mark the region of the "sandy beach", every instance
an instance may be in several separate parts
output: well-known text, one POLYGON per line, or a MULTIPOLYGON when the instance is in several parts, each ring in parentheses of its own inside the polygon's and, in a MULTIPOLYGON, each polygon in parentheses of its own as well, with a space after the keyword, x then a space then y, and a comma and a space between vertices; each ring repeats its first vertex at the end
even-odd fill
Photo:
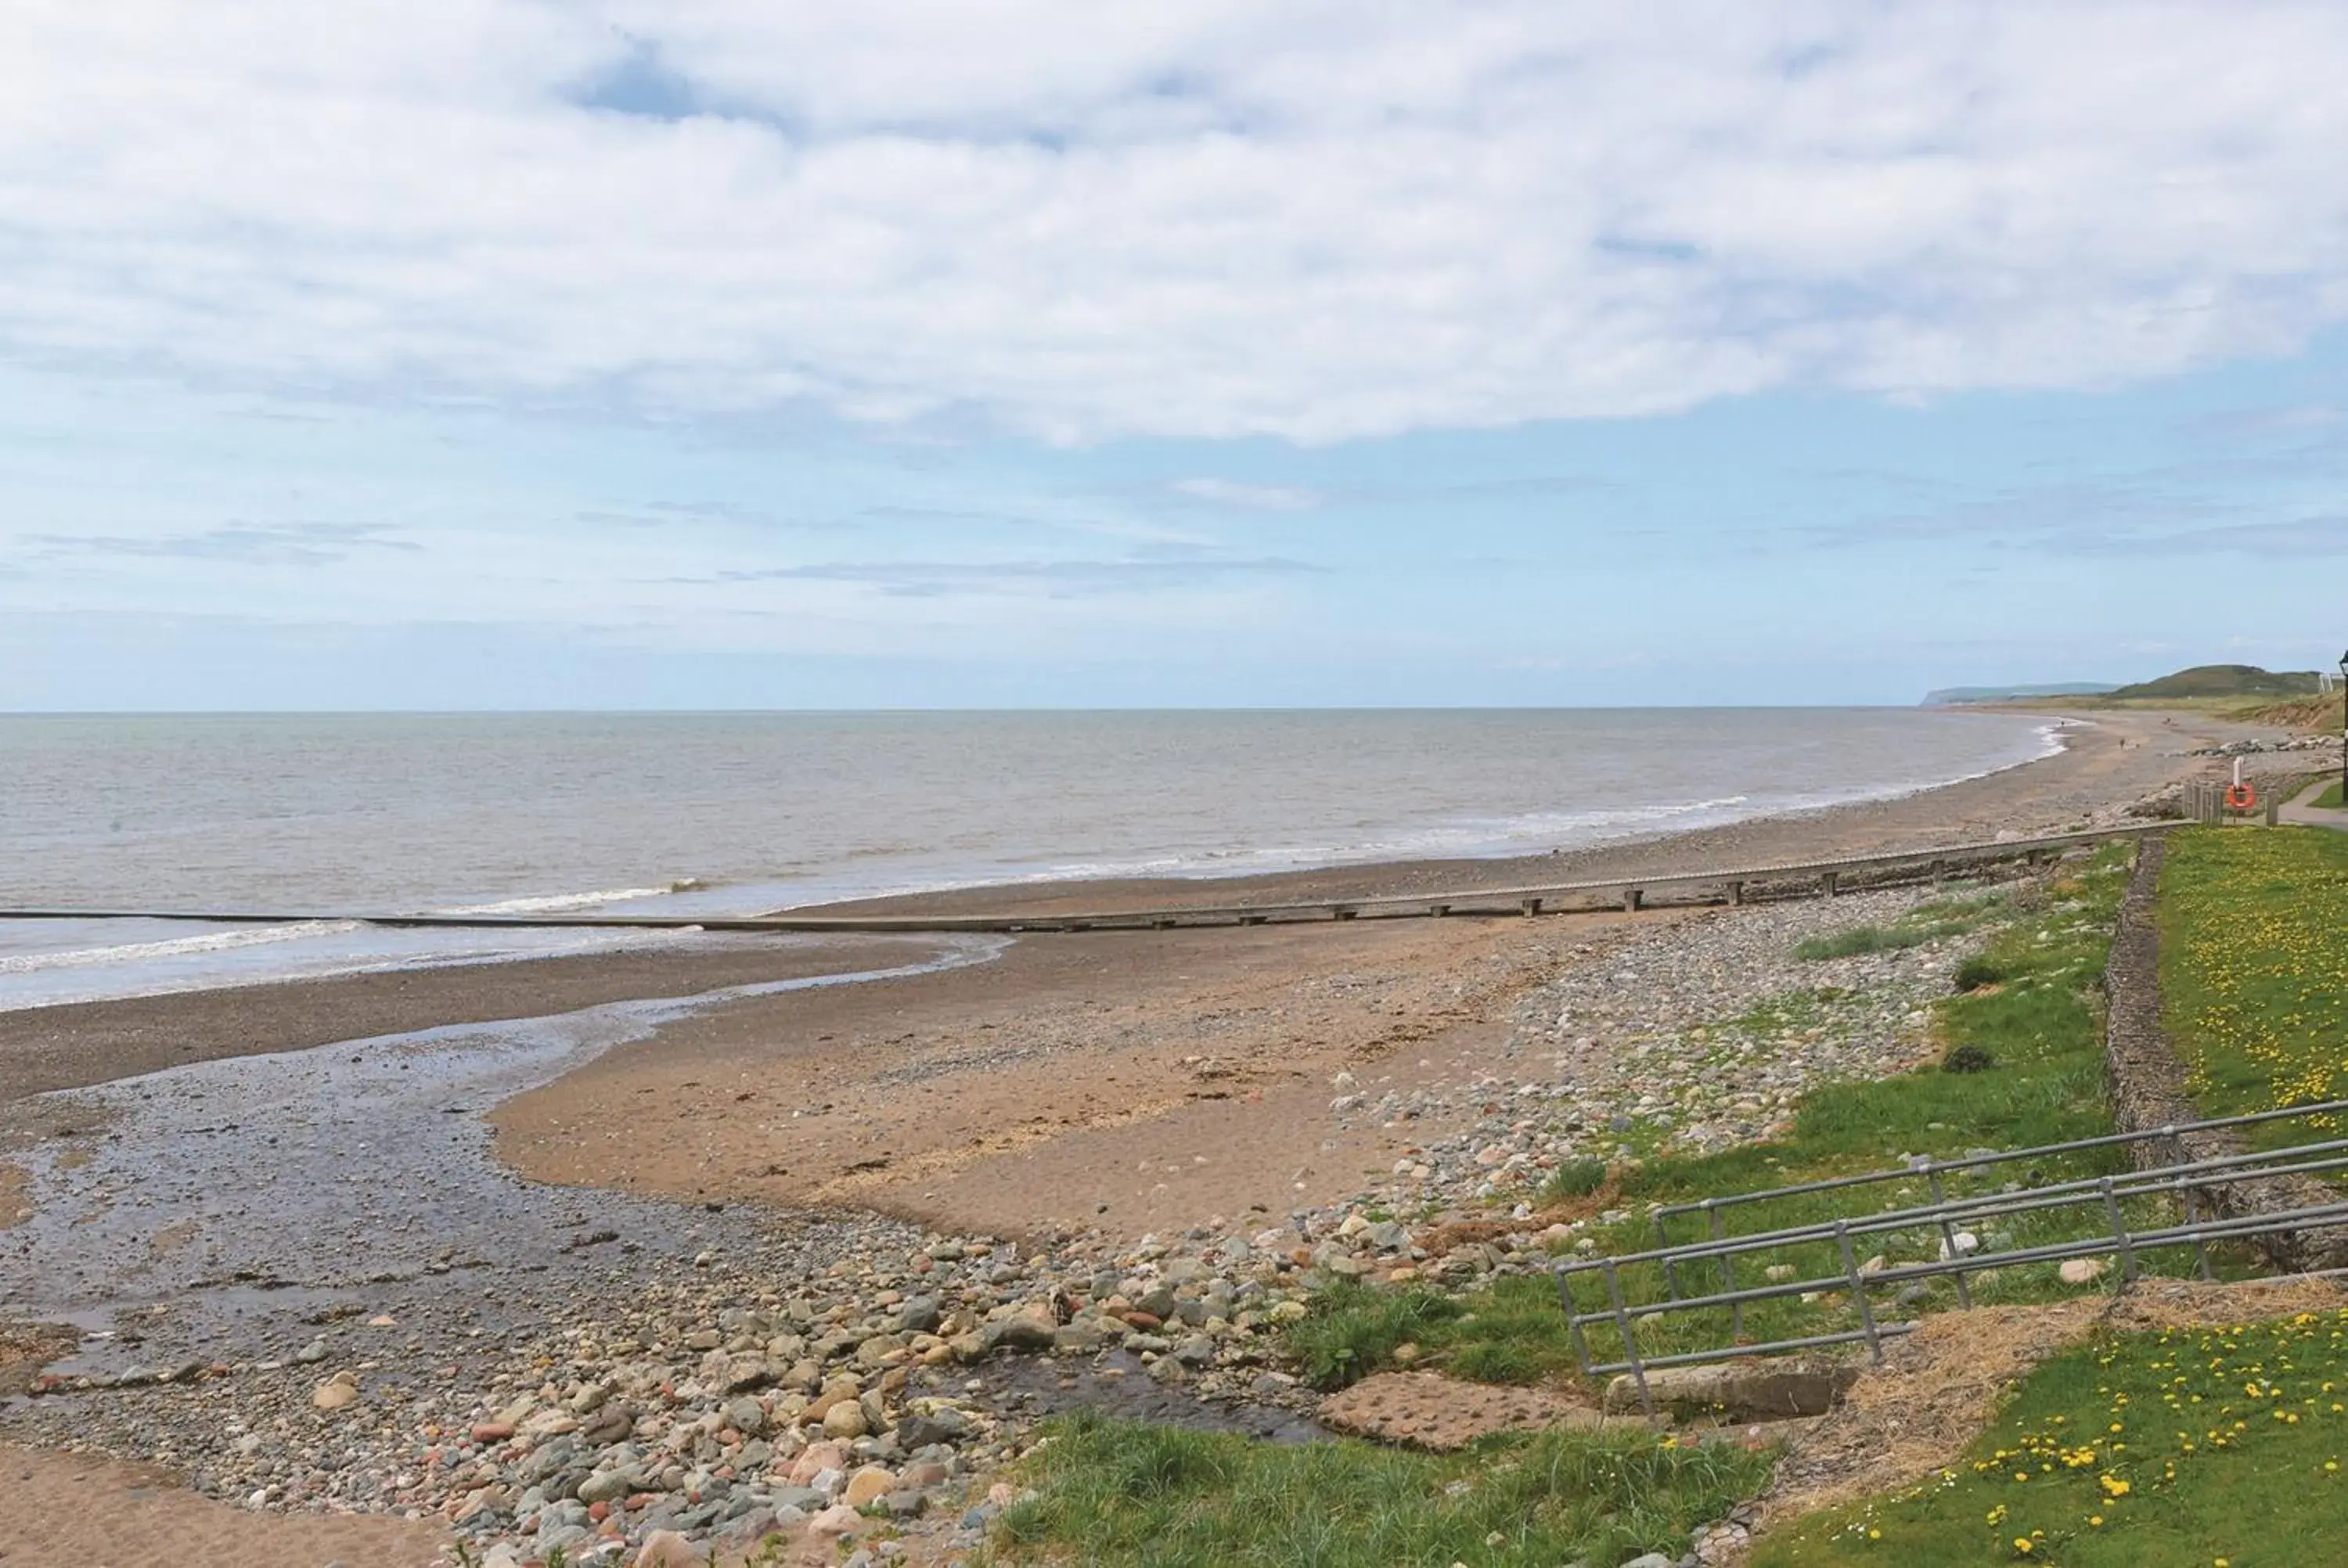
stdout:
MULTIPOLYGON (((732 1260, 816 1278, 829 1257, 882 1280, 936 1236, 1007 1237, 1039 1255, 1117 1257, 1151 1235, 1236 1235, 1304 1221, 1396 1178, 1441 1184, 1507 1114, 1508 1086, 1548 1062, 1558 988, 1621 990, 1610 975, 1689 964, 1638 1004, 1666 1019, 1774 982, 1788 934, 1857 917, 1869 895, 1829 907, 1028 936, 1014 940, 706 938, 691 951, 595 956, 252 987, 0 1013, 0 1254, 19 1261, 0 1319, 91 1314, 108 1299, 154 1304, 156 1340, 296 1401, 314 1382, 294 1354, 345 1309, 387 1319, 379 1378, 419 1357, 452 1373, 398 1372, 396 1393, 369 1394, 386 1443, 426 1422, 465 1424, 436 1399, 496 1376, 515 1348, 655 1290, 715 1291, 732 1260), (1398 1112, 1368 1116, 1331 1088, 1356 1081, 1398 1112), (206 1162, 252 1166, 251 1182, 211 1183, 206 1162), (315 1185, 317 1196, 274 1216, 270 1194, 315 1185), (286 1225, 326 1242, 307 1251, 273 1239, 286 1225), (895 971, 894 978, 808 986, 841 971, 895 971)), ((1023 885, 860 905, 935 912, 1376 895, 1859 854, 2106 823, 2205 763, 2184 753, 2249 731, 2198 716, 2122 713, 2078 725, 2060 756, 1935 792, 1551 856, 1351 867, 1241 879, 1023 885)), ((318 1521, 235 1513, 89 1460, 4 1453, 19 1496, 113 1488, 124 1532, 147 1520, 162 1536, 54 1533, 46 1548, 80 1561, 144 1561, 142 1541, 234 1540, 239 1563, 400 1562, 419 1539, 318 1521)), ((159 1459, 134 1395, 113 1393, 91 1440, 127 1458, 159 1459)), ((192 1437, 180 1462, 220 1496, 251 1484, 239 1460, 192 1437)), ((393 1512, 389 1494, 300 1483, 307 1506, 393 1512)), ((133 1347, 86 1346, 76 1367, 122 1368, 133 1347)), ((1871 1038, 1897 1052, 1896 1008, 1871 1038)))

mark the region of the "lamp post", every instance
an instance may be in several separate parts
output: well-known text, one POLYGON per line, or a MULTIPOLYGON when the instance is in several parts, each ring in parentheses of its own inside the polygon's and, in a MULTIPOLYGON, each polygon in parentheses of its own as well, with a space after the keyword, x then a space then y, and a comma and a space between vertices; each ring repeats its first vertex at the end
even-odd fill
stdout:
POLYGON ((2340 661, 2343 702, 2343 724, 2342 772, 2343 808, 2348 811, 2348 651, 2343 651, 2340 661))

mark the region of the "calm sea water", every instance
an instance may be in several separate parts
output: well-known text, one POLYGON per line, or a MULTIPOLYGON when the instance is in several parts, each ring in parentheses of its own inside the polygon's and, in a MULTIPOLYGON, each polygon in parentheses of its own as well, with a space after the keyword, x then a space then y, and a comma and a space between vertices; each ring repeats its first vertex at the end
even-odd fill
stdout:
MULTIPOLYGON (((1111 875, 1211 876, 1378 859, 1524 853, 1910 791, 2017 764, 2050 748, 2039 720, 1920 709, 757 714, 0 716, 0 907, 275 909, 631 908, 689 914, 745 913, 855 895, 987 882, 1111 875)), ((0 921, 0 1007, 357 968, 498 958, 608 943, 593 935, 374 931, 335 925, 228 927, 0 921)))

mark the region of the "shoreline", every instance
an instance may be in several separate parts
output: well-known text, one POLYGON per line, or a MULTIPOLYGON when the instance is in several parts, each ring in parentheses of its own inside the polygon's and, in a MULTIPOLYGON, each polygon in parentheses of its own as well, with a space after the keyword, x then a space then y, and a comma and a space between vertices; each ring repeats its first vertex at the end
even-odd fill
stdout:
POLYGON ((1938 785, 1702 826, 1665 830, 1534 854, 1370 861, 1225 876, 1124 876, 983 884, 790 907, 791 915, 880 915, 1059 914, 1085 910, 1407 897, 1442 891, 1467 893, 1550 880, 1663 875, 1726 865, 1802 861, 2057 830, 2124 818, 2126 806, 2194 770, 2182 750, 2205 733, 2212 738, 2263 730, 2185 713, 2194 727, 2168 732, 2158 722, 2170 714, 2098 716, 2033 712, 2060 729, 2061 746, 2047 753, 1938 785), (2175 743, 2176 755, 2152 749, 2155 739, 2175 743))
MULTIPOLYGON (((1169 1245, 1283 1289, 1293 1255, 1366 1201, 1398 1214, 1478 1204, 1538 1177, 1542 1136, 1567 1103, 1590 1126, 1663 1102, 1708 1139, 1761 1137, 1808 1076, 1897 1071, 1916 1051, 1914 999, 1948 961, 1929 948, 1800 966, 1791 943, 1931 896, 1908 889, 1725 910, 1030 935, 963 968, 670 1006, 646 1002, 935 955, 943 938, 705 938, 690 948, 291 982, 0 1013, 0 1153, 24 1147, 37 1209, 0 1247, 43 1245, 37 1263, 126 1332, 84 1347, 82 1366, 207 1364, 193 1397, 101 1385, 11 1415, 9 1436, 145 1458, 169 1447, 198 1491, 232 1500, 309 1471, 221 1439, 219 1414, 282 1424, 288 1451, 366 1430, 366 1453, 253 1514, 256 1564, 304 1568, 277 1510, 427 1511, 427 1522, 461 1520, 464 1499, 406 1477, 413 1433, 495 1421, 516 1389, 623 1324, 646 1347, 700 1332, 747 1300, 798 1292, 857 1325, 825 1358, 886 1327, 871 1296, 933 1267, 976 1313, 1062 1282, 1148 1272, 1169 1245), (1733 1093, 1692 1069, 1692 1030, 1783 989, 1828 979, 1874 988, 1848 1027, 1793 1044, 1759 1094, 1733 1093), (364 1424, 312 1407, 334 1366, 358 1368, 364 1424), (67 1092, 36 1096, 21 1088, 33 1063, 67 1092)), ((1706 863, 2028 831, 2125 807, 2201 765, 2181 754, 2208 731, 2101 723, 2056 757, 1933 792, 1550 856, 1540 867, 1706 863)), ((1035 1410, 993 1360, 912 1388, 976 1400, 982 1437, 961 1443, 976 1474, 1011 1451, 1035 1410)), ((1261 887, 1350 877, 1389 886, 1522 875, 1510 862, 1432 861, 1241 879, 1261 887)), ((640 1349, 600 1352, 578 1375, 676 1387, 695 1364, 640 1349)), ((1175 1380, 1245 1404, 1262 1394, 1254 1367, 1209 1365, 1175 1380)), ((1175 884, 1200 897, 1229 897, 1221 880, 1175 884)), ((1096 884, 1022 892, 1101 898, 1096 884)), ((1163 897, 1160 881, 1110 896, 1163 897)))
POLYGON ((1673 821, 1727 806, 1723 801, 1653 808, 1666 815, 1656 823, 1544 849, 1518 847, 1442 855, 1340 850, 1331 857, 1249 870, 1203 868, 1159 871, 1107 868, 942 881, 932 885, 824 897, 763 909, 761 915, 805 915, 973 896, 1128 886, 1227 887, 1234 885, 1424 866, 1543 865, 1563 857, 1638 845, 1693 834, 1895 802, 1958 787, 2054 761, 2065 751, 2065 732, 2094 722, 2078 714, 2004 712, 1997 716, 2038 719, 2042 748, 2034 753, 1937 781, 1893 786, 1841 798, 1777 805, 1674 826, 1673 821))
MULTIPOLYGON (((1668 875, 1716 866, 1815 859, 2054 831, 2123 818, 2127 804, 2196 770, 2192 746, 2259 730, 2189 712, 2076 716, 2034 711, 2030 715, 2069 724, 2055 753, 1928 789, 1537 855, 1371 862, 1227 876, 1114 877, 986 884, 793 907, 793 913, 954 917, 982 912, 1044 916, 1086 910, 1404 897, 1550 880, 1668 875)), ((854 956, 940 944, 938 936, 757 937, 706 933, 687 945, 309 976, 0 1010, 0 1152, 26 1141, 22 1102, 46 1091, 87 1087, 196 1061, 289 1050, 443 1025, 539 1017, 623 999, 686 996, 839 968, 871 968, 854 956)))

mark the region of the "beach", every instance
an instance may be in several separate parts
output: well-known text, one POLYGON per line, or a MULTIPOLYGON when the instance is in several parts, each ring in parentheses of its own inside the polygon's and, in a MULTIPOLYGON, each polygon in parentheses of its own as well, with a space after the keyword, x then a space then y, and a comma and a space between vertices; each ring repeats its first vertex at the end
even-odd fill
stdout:
MULTIPOLYGON (((1939 953, 1849 961, 1868 1009, 1771 1065, 1740 1098, 1659 1058, 1628 1071, 1610 1040, 1657 1040, 1787 984, 1790 941, 1901 907, 1917 894, 1890 892, 1742 909, 963 938, 699 938, 688 946, 229 988, 0 1012, 0 1318, 108 1326, 61 1367, 91 1386, 7 1406, 0 1433, 53 1442, 68 1430, 122 1460, 164 1460, 211 1499, 245 1499, 237 1530, 311 1532, 242 1546, 254 1563, 319 1562, 319 1510, 424 1514, 427 1533, 479 1518, 450 1503, 503 1487, 490 1519, 519 1517, 516 1481, 353 1480, 417 1450, 420 1430, 470 1434, 530 1389, 516 1370, 565 1336, 580 1387, 662 1360, 668 1339, 583 1327, 768 1300, 770 1338, 817 1348, 789 1304, 850 1331, 896 1320, 926 1279, 953 1280, 930 1324, 872 1355, 871 1389, 901 1370, 879 1441, 894 1442, 932 1351, 911 1347, 970 1312, 969 1334, 1059 1280, 1080 1298, 1148 1279, 1178 1235, 1231 1292, 1281 1293, 1269 1232, 1310 1251, 1368 1194, 1419 1210, 1485 1204, 1546 1147, 1513 1106, 1667 1104, 1691 1137, 1758 1137, 1800 1084, 1828 1074, 1897 1070, 1922 1048, 1905 1022, 1939 953), (204 1434, 242 1411, 354 1437, 324 1481, 204 1434), (367 1390, 359 1419, 339 1427, 312 1405, 323 1374, 347 1366, 367 1390), (126 1347, 120 1320, 129 1303, 150 1316, 126 1347)), ((1809 860, 2107 825, 2206 762, 2183 753, 2250 731, 2200 716, 2126 712, 2075 724, 2060 754, 1935 790, 1551 855, 1351 866, 1232 878, 1128 878, 961 889, 839 907, 946 914, 1369 897, 1809 860)), ((872 1450, 893 1481, 926 1463, 976 1477, 1015 1449, 1024 1406, 1008 1385, 973 1396, 969 1434, 872 1450)), ((1174 1381, 1133 1379, 1238 1420, 1282 1402, 1236 1337, 1199 1349, 1174 1381)), ((202 1529, 185 1510, 220 1507, 85 1461, 8 1455, 21 1490, 120 1485, 124 1520, 170 1513, 165 1531, 202 1529)), ((389 1535, 368 1535, 349 1560, 398 1562, 389 1535)))

